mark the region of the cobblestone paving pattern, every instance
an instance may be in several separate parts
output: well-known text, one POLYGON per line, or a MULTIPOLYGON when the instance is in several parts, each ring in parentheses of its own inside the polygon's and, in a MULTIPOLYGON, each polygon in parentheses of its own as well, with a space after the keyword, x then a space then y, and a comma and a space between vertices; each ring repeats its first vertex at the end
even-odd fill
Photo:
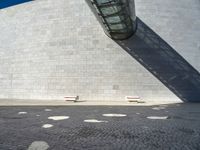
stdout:
POLYGON ((200 150, 200 104, 175 104, 171 105, 145 107, 133 106, 135 107, 95 106, 82 106, 50 107, 0 107, 0 150, 27 150, 31 144, 35 145, 36 141, 44 141, 46 147, 50 150, 166 150, 200 150), (52 116, 69 116, 69 119, 57 120, 51 120, 47 118, 52 116), (123 117, 107 117, 102 115, 105 114, 127 114, 123 117), (148 118, 155 118, 155 116, 165 119, 148 119, 147 116, 154 116, 148 118), (92 122, 84 122, 84 120, 92 120, 92 122), (42 128, 46 123, 48 128, 42 128), (52 111, 45 111, 46 108, 52 111), (26 113, 18 113, 20 112, 28 112, 26 113))

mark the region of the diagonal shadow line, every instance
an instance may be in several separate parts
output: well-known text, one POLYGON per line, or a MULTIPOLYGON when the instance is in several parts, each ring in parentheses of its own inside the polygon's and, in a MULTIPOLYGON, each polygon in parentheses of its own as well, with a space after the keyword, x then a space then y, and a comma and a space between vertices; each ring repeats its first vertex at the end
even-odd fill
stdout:
POLYGON ((181 56, 168 44, 158 35, 152 30, 143 22, 138 18, 137 19, 138 26, 135 35, 128 39, 127 40, 115 41, 117 43, 127 52, 141 64, 156 77, 169 89, 179 97, 182 101, 187 102, 200 102, 200 73, 196 70, 181 56))
POLYGON ((0 9, 2 9, 16 5, 23 3, 29 2, 34 0, 0 0, 0 9))

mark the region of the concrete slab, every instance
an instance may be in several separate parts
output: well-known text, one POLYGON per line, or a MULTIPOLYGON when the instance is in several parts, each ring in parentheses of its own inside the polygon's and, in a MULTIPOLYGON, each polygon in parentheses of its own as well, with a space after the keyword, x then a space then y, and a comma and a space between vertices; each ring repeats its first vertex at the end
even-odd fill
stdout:
POLYGON ((181 102, 167 101, 160 102, 156 101, 149 101, 145 103, 139 103, 124 101, 83 101, 73 102, 61 100, 38 100, 14 99, 0 99, 0 106, 151 106, 155 105, 172 104, 177 104, 181 102))

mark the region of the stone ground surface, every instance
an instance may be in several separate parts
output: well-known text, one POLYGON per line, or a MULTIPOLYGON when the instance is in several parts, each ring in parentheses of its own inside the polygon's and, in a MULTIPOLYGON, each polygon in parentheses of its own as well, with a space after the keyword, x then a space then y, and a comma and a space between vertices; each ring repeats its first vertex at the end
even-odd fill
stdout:
POLYGON ((130 107, 124 106, 59 106, 53 106, 49 107, 45 106, 25 107, 24 106, 12 107, 0 107, 0 150, 51 150, 131 150, 162 150, 200 150, 200 104, 171 104, 173 105, 149 106, 134 106, 130 107), (118 117, 115 115, 102 115, 104 114, 123 114, 127 116, 118 117), (57 121, 55 116, 66 116, 64 117, 57 117, 57 121), (43 126, 48 123, 50 125, 43 126), (49 117, 54 119, 48 119, 49 117))

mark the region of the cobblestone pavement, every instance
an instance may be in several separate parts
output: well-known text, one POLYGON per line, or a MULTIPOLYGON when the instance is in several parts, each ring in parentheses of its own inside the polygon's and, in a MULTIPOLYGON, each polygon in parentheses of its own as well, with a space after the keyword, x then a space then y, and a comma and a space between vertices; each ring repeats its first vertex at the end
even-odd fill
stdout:
POLYGON ((87 106, 43 107, 0 107, 0 150, 63 150, 141 150, 166 150, 200 150, 200 104, 175 104, 173 105, 152 106, 145 107, 143 106, 139 107, 135 106, 131 107, 107 106, 87 106))

